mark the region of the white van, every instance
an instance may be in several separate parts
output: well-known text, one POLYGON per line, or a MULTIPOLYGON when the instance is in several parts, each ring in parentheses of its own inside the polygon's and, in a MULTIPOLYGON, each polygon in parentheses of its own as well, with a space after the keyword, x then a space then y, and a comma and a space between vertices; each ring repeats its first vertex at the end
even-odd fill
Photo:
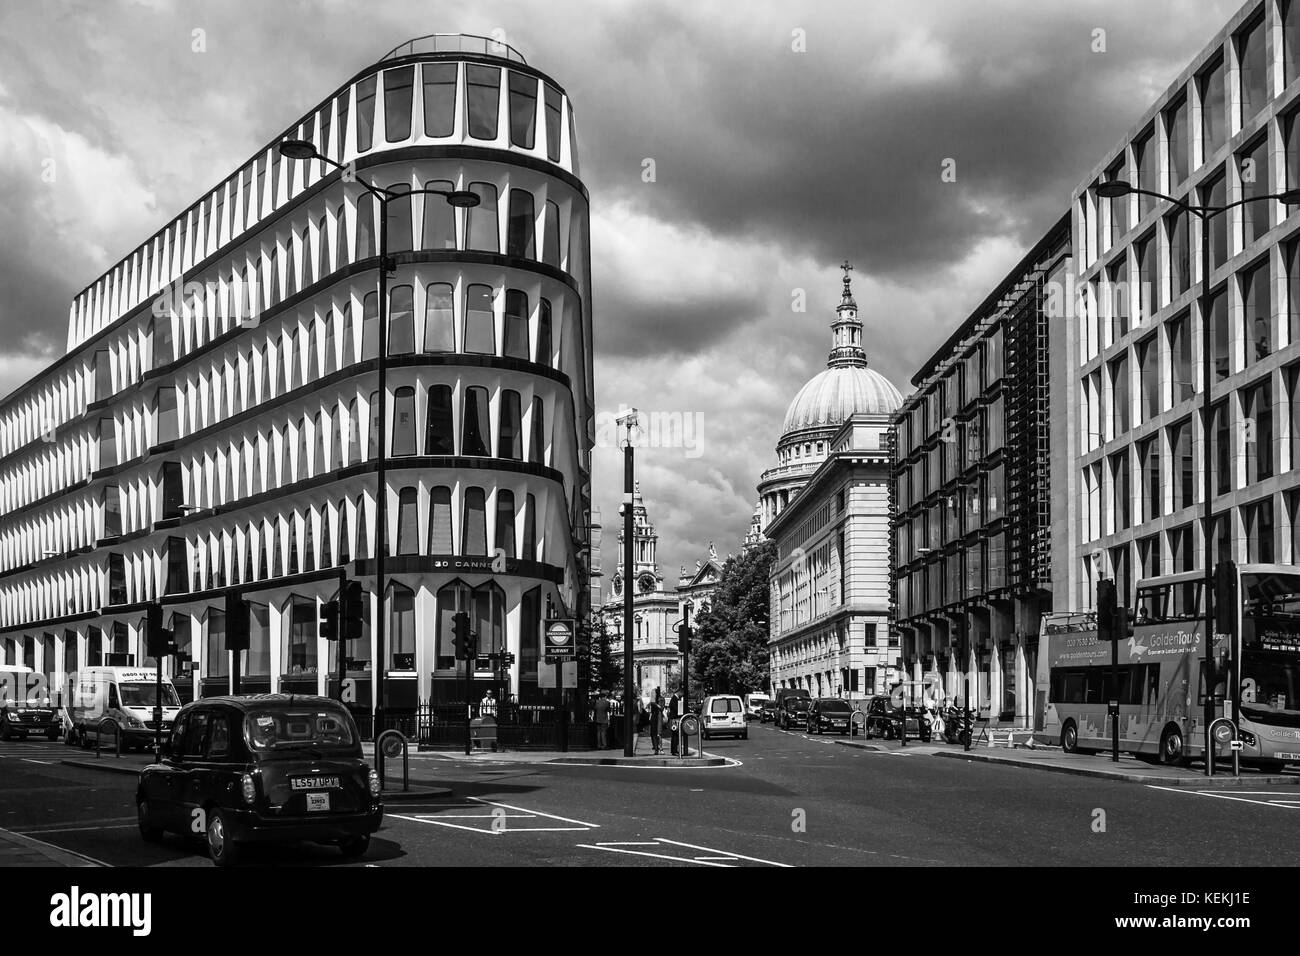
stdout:
POLYGON ((702 739, 708 740, 722 734, 731 735, 744 739, 748 739, 748 731, 741 698, 735 695, 716 695, 706 698, 702 710, 702 739))
MULTIPOLYGON (((69 745, 79 744, 84 748, 98 742, 98 727, 105 718, 113 718, 121 728, 123 749, 151 747, 154 740, 154 709, 158 701, 156 694, 156 673, 152 669, 133 667, 89 667, 76 674, 68 709, 70 726, 65 742, 69 745)), ((175 688, 169 679, 164 676, 161 691, 162 717, 162 736, 167 737, 181 704, 175 688)), ((112 739, 111 729, 103 736, 112 739)))
POLYGON ((759 719, 763 704, 771 700, 770 696, 764 693, 752 693, 745 695, 744 699, 745 713, 751 719, 759 719))

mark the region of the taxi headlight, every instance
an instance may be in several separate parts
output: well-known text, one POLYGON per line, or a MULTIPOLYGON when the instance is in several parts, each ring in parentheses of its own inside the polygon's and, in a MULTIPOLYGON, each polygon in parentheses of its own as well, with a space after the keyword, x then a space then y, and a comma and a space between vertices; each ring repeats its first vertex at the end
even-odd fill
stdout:
POLYGON ((256 783, 251 773, 244 773, 241 778, 241 787, 242 797, 245 803, 251 805, 255 803, 257 795, 256 788, 256 783))
POLYGON ((368 775, 368 782, 369 792, 372 797, 378 797, 381 792, 381 782, 378 774, 375 769, 370 769, 368 775))

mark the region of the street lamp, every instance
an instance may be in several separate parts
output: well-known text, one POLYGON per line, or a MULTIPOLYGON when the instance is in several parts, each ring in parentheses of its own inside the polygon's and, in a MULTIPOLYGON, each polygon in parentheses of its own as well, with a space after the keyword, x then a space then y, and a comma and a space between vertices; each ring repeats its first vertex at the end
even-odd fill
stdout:
MULTIPOLYGON (((424 194, 443 196, 450 206, 468 209, 479 204, 479 197, 471 191, 423 188, 398 191, 368 183, 359 178, 354 181, 376 198, 380 216, 379 239, 378 312, 379 334, 378 377, 379 408, 377 478, 377 521, 375 543, 375 567, 378 608, 376 615, 376 659, 379 665, 377 696, 374 708, 373 733, 376 739, 384 728, 384 703, 387 667, 385 657, 385 556, 387 548, 386 424, 387 406, 387 344, 389 308, 387 282, 390 271, 395 271, 395 264, 389 259, 387 229, 388 203, 395 198, 424 194)), ((286 139, 276 144, 280 154, 290 160, 305 161, 317 160, 343 171, 344 165, 325 156, 308 140, 286 139)))
MULTIPOLYGON (((1222 206, 1195 205, 1161 193, 1137 187, 1124 180, 1113 180, 1097 184, 1094 191, 1099 198, 1108 199, 1122 198, 1132 193, 1169 202, 1187 214, 1197 216, 1201 224, 1201 266, 1199 302, 1202 326, 1203 504, 1203 562, 1205 605, 1204 709, 1206 773, 1210 774, 1211 725, 1214 719, 1213 683, 1214 660, 1213 655, 1214 612, 1213 608, 1214 574, 1211 539, 1213 515, 1211 477, 1213 466, 1211 420, 1212 410, 1212 336, 1209 311, 1210 285, 1209 225, 1211 220, 1235 207, 1258 201, 1275 200, 1288 205, 1300 205, 1300 189, 1288 189, 1282 193, 1245 197, 1222 206)), ((1235 649, 1229 646, 1228 678, 1232 675, 1237 665, 1235 649)), ((1232 690, 1234 715, 1238 707, 1237 692, 1232 690)))

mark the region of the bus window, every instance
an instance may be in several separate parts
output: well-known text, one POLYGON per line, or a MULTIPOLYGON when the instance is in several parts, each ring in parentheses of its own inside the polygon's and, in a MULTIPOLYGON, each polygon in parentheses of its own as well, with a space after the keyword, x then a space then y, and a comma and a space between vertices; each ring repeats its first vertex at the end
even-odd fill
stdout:
POLYGON ((1146 694, 1146 706, 1153 709, 1157 704, 1159 696, 1160 665, 1156 664, 1144 664, 1145 672, 1146 694))
POLYGON ((1169 585, 1158 585, 1139 589, 1137 594, 1135 623, 1145 623, 1164 620, 1168 599, 1169 585))
POLYGON ((1099 704, 1104 702, 1104 692, 1107 678, 1100 668, 1088 668, 1085 679, 1085 692, 1084 703, 1093 704, 1099 704))
POLYGON ((1200 607, 1200 599, 1202 587, 1201 582, 1184 582, 1173 586, 1172 605, 1170 612, 1170 618, 1178 620, 1194 619, 1201 616, 1200 607))

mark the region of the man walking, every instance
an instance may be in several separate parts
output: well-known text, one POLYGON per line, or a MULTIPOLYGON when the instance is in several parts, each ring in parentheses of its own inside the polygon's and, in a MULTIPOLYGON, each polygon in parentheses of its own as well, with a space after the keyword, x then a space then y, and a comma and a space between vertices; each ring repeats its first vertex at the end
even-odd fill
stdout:
POLYGON ((488 689, 479 706, 479 717, 486 717, 490 716, 495 718, 497 715, 497 703, 492 689, 488 689))
POLYGON ((602 692, 597 697, 594 703, 594 718, 596 727, 597 747, 600 750, 608 749, 608 733, 610 717, 610 708, 609 701, 602 692))
POLYGON ((664 711, 664 704, 660 689, 656 688, 654 697, 651 702, 650 713, 650 730, 653 750, 656 755, 661 754, 661 738, 663 729, 664 711))

